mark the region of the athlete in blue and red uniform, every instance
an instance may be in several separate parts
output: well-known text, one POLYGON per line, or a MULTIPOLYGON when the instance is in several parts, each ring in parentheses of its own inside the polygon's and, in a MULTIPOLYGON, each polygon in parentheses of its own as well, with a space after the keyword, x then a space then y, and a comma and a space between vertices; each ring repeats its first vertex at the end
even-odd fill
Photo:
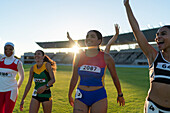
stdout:
POLYGON ((10 42, 7 42, 5 45, 4 49, 5 53, 4 57, 0 60, 0 113, 12 113, 13 110, 17 99, 18 91, 18 87, 19 89, 24 79, 24 72, 23 68, 22 63, 19 59, 14 58, 14 44, 10 42), (17 84, 16 76, 19 71, 19 79, 17 84))
POLYGON ((162 27, 157 31, 155 40, 160 51, 159 52, 149 44, 146 38, 142 32, 141 33, 140 28, 137 21, 134 16, 129 3, 129 0, 124 0, 124 3, 128 17, 130 25, 131 25, 134 35, 140 47, 147 58, 148 59, 148 63, 150 67, 150 88, 148 92, 148 95, 146 99, 144 112, 147 113, 170 113, 170 68, 170 25, 166 25, 162 27))
POLYGON ((76 56, 74 61, 73 64, 74 66, 72 78, 70 83, 69 94, 68 93, 70 105, 74 106, 74 108, 73 112, 75 113, 84 112, 82 113, 87 113, 90 111, 93 113, 106 113, 107 111, 107 96, 106 91, 104 87, 104 80, 106 68, 107 66, 109 70, 112 77, 118 93, 118 101, 122 107, 125 103, 121 89, 120 83, 118 77, 116 73, 114 60, 112 58, 109 54, 100 51, 99 46, 100 45, 102 41, 102 37, 101 33, 95 30, 90 30, 92 31, 89 31, 86 37, 86 45, 88 48, 85 52, 81 51, 81 53, 76 56), (76 91, 75 100, 76 101, 73 101, 72 94, 75 87, 77 83, 78 79, 79 75, 80 77, 80 82, 76 91))

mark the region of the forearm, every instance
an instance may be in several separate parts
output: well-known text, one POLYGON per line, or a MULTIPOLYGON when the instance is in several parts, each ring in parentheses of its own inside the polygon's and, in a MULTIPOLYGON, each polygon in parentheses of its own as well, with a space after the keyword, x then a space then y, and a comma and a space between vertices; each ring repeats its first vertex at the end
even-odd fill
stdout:
POLYGON ((107 45, 104 52, 109 54, 110 50, 110 46, 112 45, 109 46, 107 45))
POLYGON ((114 61, 113 59, 109 54, 105 54, 105 61, 107 65, 108 69, 110 73, 115 86, 117 90, 118 94, 122 92, 121 89, 121 87, 118 76, 117 75, 114 61))
POLYGON ((109 41, 106 46, 105 51, 105 52, 109 54, 111 45, 114 43, 117 38, 118 37, 114 35, 109 41), (116 39, 115 40, 115 38, 116 38, 116 39))
POLYGON ((49 85, 47 86, 50 86, 54 84, 55 83, 55 79, 51 79, 47 84, 49 85))
POLYGON ((46 63, 46 67, 49 73, 50 77, 50 79, 46 85, 48 87, 49 85, 49 87, 55 83, 55 77, 50 63, 46 63))
POLYGON ((131 8, 129 4, 128 4, 126 5, 125 6, 126 10, 129 22, 131 26, 133 31, 135 32, 139 32, 140 30, 139 25, 135 17, 134 16, 134 15, 131 8))
POLYGON ((23 102, 26 97, 31 87, 31 84, 27 84, 27 85, 24 92, 22 99, 23 102))
POLYGON ((24 79, 24 70, 21 62, 19 63, 17 68, 18 68, 19 77, 18 84, 17 82, 18 86, 19 89, 24 79))
POLYGON ((126 8, 128 19, 132 29, 137 42, 138 42, 139 45, 146 55, 151 51, 148 51, 148 47, 149 49, 150 47, 146 38, 143 33, 142 33, 140 29, 137 21, 136 18, 135 18, 131 8, 129 4, 126 4, 125 6, 126 8))
POLYGON ((68 96, 70 97, 72 95, 73 91, 76 86, 78 79, 79 78, 72 78, 70 84, 68 96))
POLYGON ((119 80, 120 79, 115 79, 114 77, 113 81, 115 86, 118 93, 119 94, 123 93, 122 92, 121 87, 119 80))
POLYGON ((21 84, 23 83, 24 77, 20 77, 17 84, 18 84, 18 88, 20 88, 21 84))
POLYGON ((73 62, 73 69, 72 78, 71 78, 69 90, 68 95, 69 99, 72 95, 73 91, 76 86, 78 79, 79 75, 78 74, 78 64, 80 56, 79 55, 75 55, 73 62))

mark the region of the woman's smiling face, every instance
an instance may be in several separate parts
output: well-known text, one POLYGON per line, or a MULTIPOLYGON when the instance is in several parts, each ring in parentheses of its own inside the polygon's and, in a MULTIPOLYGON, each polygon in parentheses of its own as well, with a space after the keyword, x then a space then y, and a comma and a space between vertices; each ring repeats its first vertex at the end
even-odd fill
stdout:
POLYGON ((170 48, 170 29, 166 27, 163 27, 161 28, 157 31, 155 40, 157 43, 157 47, 158 45, 159 50, 165 50, 169 48, 170 48))
POLYGON ((99 46, 101 42, 100 38, 99 40, 95 32, 91 31, 90 30, 87 34, 86 38, 85 43, 87 47, 94 46, 99 46))
POLYGON ((13 54, 14 50, 14 48, 10 45, 6 45, 4 48, 4 52, 7 57, 9 57, 13 54))
POLYGON ((40 51, 36 51, 34 55, 35 61, 38 62, 43 62, 44 57, 42 52, 40 51))

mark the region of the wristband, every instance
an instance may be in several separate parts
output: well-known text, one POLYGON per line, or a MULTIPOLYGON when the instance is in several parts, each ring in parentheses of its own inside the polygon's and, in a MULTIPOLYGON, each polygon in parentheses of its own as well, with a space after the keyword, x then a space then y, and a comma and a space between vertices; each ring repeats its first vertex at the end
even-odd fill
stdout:
POLYGON ((118 93, 118 97, 123 97, 123 93, 119 94, 118 93))
POLYGON ((47 88, 49 88, 48 82, 46 85, 47 88))

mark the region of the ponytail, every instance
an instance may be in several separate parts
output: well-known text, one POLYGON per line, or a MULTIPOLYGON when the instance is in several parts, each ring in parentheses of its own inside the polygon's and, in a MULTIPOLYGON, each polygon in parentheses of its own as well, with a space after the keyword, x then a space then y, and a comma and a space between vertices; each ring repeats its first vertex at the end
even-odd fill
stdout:
POLYGON ((56 62, 51 59, 46 55, 44 55, 43 63, 44 62, 49 62, 51 65, 53 72, 55 73, 57 68, 56 63, 56 62))

